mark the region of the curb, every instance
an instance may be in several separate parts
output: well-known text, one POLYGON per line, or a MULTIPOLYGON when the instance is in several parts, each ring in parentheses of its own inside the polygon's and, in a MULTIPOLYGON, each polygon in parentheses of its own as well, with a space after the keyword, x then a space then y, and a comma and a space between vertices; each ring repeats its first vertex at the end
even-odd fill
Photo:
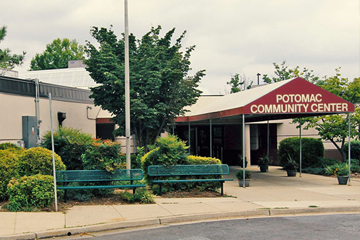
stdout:
POLYGON ((204 214, 188 215, 176 216, 142 220, 137 220, 122 222, 98 224, 99 225, 86 226, 45 231, 4 236, 0 238, 2 240, 18 240, 39 239, 57 237, 76 235, 84 233, 98 232, 140 227, 163 226, 173 224, 214 220, 225 219, 271 217, 293 215, 325 214, 344 213, 360 213, 360 206, 358 207, 343 207, 333 208, 329 207, 319 208, 280 209, 261 209, 252 211, 217 213, 204 214))
POLYGON ((341 213, 360 213, 360 207, 356 207, 352 206, 354 207, 336 207, 338 208, 331 207, 327 207, 309 208, 289 209, 270 209, 269 212, 269 216, 290 215, 312 214, 341 213))

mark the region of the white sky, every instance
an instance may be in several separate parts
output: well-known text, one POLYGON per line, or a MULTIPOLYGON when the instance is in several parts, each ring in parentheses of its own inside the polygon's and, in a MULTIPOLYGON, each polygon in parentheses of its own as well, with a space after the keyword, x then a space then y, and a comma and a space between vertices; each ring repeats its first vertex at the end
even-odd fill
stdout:
MULTIPOLYGON (((285 60, 291 68, 297 66, 310 68, 321 77, 325 75, 332 76, 336 67, 342 67, 342 76, 351 79, 360 76, 359 57, 360 53, 359 28, 360 13, 359 0, 129 0, 129 29, 137 38, 141 38, 153 26, 161 25, 164 33, 176 26, 175 39, 184 31, 188 31, 183 43, 183 47, 197 45, 191 57, 193 71, 206 69, 206 74, 201 83, 201 88, 205 94, 223 94, 228 87, 226 83, 234 73, 245 74, 248 79, 257 81, 257 73, 272 75, 274 69, 272 62, 280 63, 285 60)), ((29 69, 30 61, 36 54, 45 51, 45 46, 57 38, 75 39, 84 46, 87 39, 93 41, 89 33, 91 26, 108 27, 113 24, 113 29, 118 36, 124 31, 124 0, 118 0, 30 0, 16 0, 10 1, 2 0, 0 10, 0 26, 7 26, 7 36, 0 44, 0 49, 9 48, 14 53, 19 54, 23 51, 27 51, 25 65, 14 69, 21 72, 29 69)))

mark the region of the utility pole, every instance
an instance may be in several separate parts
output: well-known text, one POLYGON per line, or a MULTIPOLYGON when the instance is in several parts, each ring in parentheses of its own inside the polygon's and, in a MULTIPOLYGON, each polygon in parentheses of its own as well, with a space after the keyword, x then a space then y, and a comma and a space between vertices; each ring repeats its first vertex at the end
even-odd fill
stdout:
POLYGON ((125 117, 126 139, 126 167, 127 169, 131 169, 131 164, 130 145, 130 85, 129 64, 129 40, 128 19, 128 1, 124 0, 125 22, 125 117))

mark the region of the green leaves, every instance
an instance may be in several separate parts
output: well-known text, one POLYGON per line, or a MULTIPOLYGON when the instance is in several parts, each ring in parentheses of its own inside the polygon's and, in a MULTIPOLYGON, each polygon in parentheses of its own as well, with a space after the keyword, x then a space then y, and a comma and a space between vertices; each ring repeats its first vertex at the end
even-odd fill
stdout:
POLYGON ((245 75, 240 76, 237 72, 235 75, 231 77, 231 80, 226 84, 229 84, 231 87, 230 93, 234 93, 239 92, 244 90, 249 89, 252 87, 253 81, 252 81, 249 83, 248 84, 248 80, 245 75), (249 84, 248 85, 248 86, 245 85, 249 84))
POLYGON ((286 61, 283 61, 280 65, 276 63, 273 63, 273 64, 275 68, 275 72, 274 70, 275 77, 270 77, 266 74, 263 75, 263 81, 266 83, 278 82, 281 81, 297 77, 300 77, 306 80, 313 82, 313 83, 319 80, 318 76, 314 75, 313 70, 308 70, 310 69, 304 68, 301 72, 299 66, 296 66, 296 67, 292 69, 290 68, 286 65, 286 61))
MULTIPOLYGON (((140 39, 136 39, 134 35, 129 35, 130 75, 130 95, 131 129, 138 141, 138 145, 143 146, 154 143, 157 136, 166 129, 167 125, 172 122, 175 117, 184 113, 184 107, 195 103, 201 92, 197 88, 201 79, 205 74, 205 70, 197 71, 194 76, 189 76, 190 66, 190 56, 195 46, 187 47, 185 53, 181 52, 181 41, 185 36, 185 32, 173 43, 174 28, 169 31, 162 37, 160 36, 161 28, 160 26, 153 28, 140 39)), ((92 97, 95 103, 115 115, 113 119, 120 127, 115 131, 119 135, 123 135, 125 131, 125 109, 124 96, 125 92, 124 46, 124 39, 118 39, 111 29, 93 27, 90 32, 100 45, 98 49, 88 41, 85 50, 89 58, 86 62, 88 71, 93 79, 101 85, 92 89, 92 97)))
POLYGON ((46 207, 50 207, 54 200, 54 181, 52 176, 38 174, 31 176, 24 176, 20 178, 13 178, 9 183, 7 189, 9 196, 9 203, 5 206, 8 210, 13 211, 30 211, 46 207))
MULTIPOLYGON (((274 64, 276 77, 269 77, 266 73, 263 77, 264 82, 269 83, 276 82, 296 77, 301 77, 313 83, 327 91, 332 93, 354 104, 359 103, 360 101, 360 78, 356 78, 352 81, 350 81, 346 78, 341 77, 340 68, 335 69, 335 75, 330 77, 326 76, 321 79, 317 76, 313 74, 313 70, 309 70, 305 67, 301 72, 298 66, 293 69, 289 68, 284 60, 280 65, 275 63, 274 64)), ((322 139, 330 141, 339 151, 344 160, 345 156, 343 147, 349 133, 348 132, 349 126, 348 124, 349 120, 347 115, 325 115, 323 116, 309 117, 301 119, 302 124, 305 130, 310 128, 314 128, 318 131, 319 135, 322 139)), ((351 137, 360 138, 360 132, 355 130, 358 129, 360 125, 360 109, 356 108, 355 113, 351 115, 351 137)), ((299 123, 300 119, 294 119, 292 123, 299 123)))
MULTIPOLYGON (((26 52, 23 52, 23 53, 19 55, 15 54, 11 54, 11 53, 10 49, 6 49, 0 49, 0 66, 1 72, 0 70, 0 75, 3 75, 7 70, 11 70, 16 66, 22 65, 26 52)), ((6 26, 2 26, 4 27, 0 27, 0 42, 5 39, 6 33, 6 26)))
POLYGON ((84 46, 78 44, 76 40, 70 40, 66 38, 62 39, 58 38, 51 43, 47 45, 45 51, 41 54, 37 54, 31 61, 30 66, 30 70, 36 70, 55 69, 68 68, 68 61, 75 60, 84 60, 84 46))

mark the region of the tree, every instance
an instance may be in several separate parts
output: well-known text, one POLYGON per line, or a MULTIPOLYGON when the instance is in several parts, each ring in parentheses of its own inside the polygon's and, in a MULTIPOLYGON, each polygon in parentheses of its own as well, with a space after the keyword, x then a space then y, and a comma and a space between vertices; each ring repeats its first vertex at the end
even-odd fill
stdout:
MULTIPOLYGON (((360 108, 356 106, 355 112, 349 115, 327 115, 301 119, 304 124, 304 129, 315 128, 318 132, 322 139, 330 141, 334 145, 341 155, 343 161, 345 160, 347 151, 344 147, 349 135, 349 117, 350 115, 351 133, 351 137, 359 140, 360 134, 358 130, 360 126, 360 108)), ((336 73, 335 76, 329 77, 324 77, 324 79, 316 81, 315 84, 328 91, 354 104, 359 103, 360 99, 360 78, 356 78, 352 81, 350 81, 346 78, 341 78, 340 69, 336 69, 336 73)), ((299 122, 299 119, 294 119, 294 122, 299 122)))
POLYGON ((245 74, 241 76, 237 73, 233 76, 232 76, 230 81, 226 83, 229 84, 231 87, 230 94, 242 91, 247 89, 251 89, 253 82, 252 80, 249 84, 249 80, 246 78, 245 74))
MULTIPOLYGON (((336 73, 334 76, 330 77, 325 76, 321 79, 313 74, 313 70, 308 70, 306 67, 301 73, 298 66, 293 69, 289 69, 284 60, 284 62, 280 65, 274 63, 276 77, 271 78, 267 75, 263 76, 264 81, 268 83, 281 81, 295 77, 301 77, 338 96, 354 104, 359 103, 360 99, 360 78, 356 78, 352 81, 350 81, 346 78, 341 77, 340 69, 335 69, 336 73)), ((312 128, 316 129, 321 139, 330 141, 336 148, 338 150, 344 162, 346 156, 344 146, 345 142, 348 137, 349 122, 348 115, 324 115, 313 117, 301 118, 301 123, 305 130, 312 128)), ((351 137, 359 139, 360 138, 360 134, 358 130, 360 126, 360 108, 357 107, 354 113, 350 114, 351 126, 351 137)), ((293 123, 300 124, 300 119, 298 118, 293 119, 293 123)))
POLYGON ((283 61, 280 65, 276 63, 273 63, 275 69, 274 73, 276 77, 269 77, 268 74, 264 74, 263 77, 263 81, 266 83, 278 82, 281 81, 297 77, 300 77, 306 80, 313 82, 318 81, 319 77, 314 75, 313 70, 308 70, 310 69, 304 68, 301 72, 299 66, 296 66, 296 67, 292 69, 290 68, 286 65, 286 61, 283 61))
MULTIPOLYGON (((20 55, 15 54, 11 54, 11 52, 8 48, 4 49, 5 50, 0 49, 0 75, 3 75, 7 72, 5 71, 11 70, 16 66, 20 66, 23 62, 26 52, 24 52, 20 55)), ((0 26, 0 42, 4 40, 5 37, 7 32, 6 30, 6 26, 2 26, 1 28, 0 26)))
MULTIPOLYGON (((205 70, 198 71, 193 76, 189 76, 190 66, 190 56, 195 46, 186 48, 185 52, 181 52, 181 42, 185 36, 185 31, 176 41, 171 40, 175 31, 175 27, 160 38, 161 26, 157 28, 153 28, 140 39, 136 39, 134 35, 130 33, 129 40, 130 70, 130 92, 131 132, 135 134, 139 145, 145 147, 149 144, 153 144, 160 133, 166 130, 176 117, 185 114, 185 107, 195 103, 201 92, 197 87, 201 79, 205 74, 205 70)), ((95 104, 111 112, 114 116, 112 120, 120 126, 114 134, 125 135, 125 122, 124 49, 124 38, 118 40, 112 29, 92 27, 91 34, 99 44, 99 49, 88 41, 85 50, 89 58, 86 62, 88 71, 93 79, 101 85, 91 89, 95 104)))
POLYGON ((80 45, 75 39, 71 40, 66 38, 62 39, 58 38, 51 43, 46 45, 45 51, 41 54, 36 54, 34 58, 31 61, 30 66, 30 70, 38 70, 55 69, 68 68, 68 61, 75 60, 84 60, 84 46, 80 45))

